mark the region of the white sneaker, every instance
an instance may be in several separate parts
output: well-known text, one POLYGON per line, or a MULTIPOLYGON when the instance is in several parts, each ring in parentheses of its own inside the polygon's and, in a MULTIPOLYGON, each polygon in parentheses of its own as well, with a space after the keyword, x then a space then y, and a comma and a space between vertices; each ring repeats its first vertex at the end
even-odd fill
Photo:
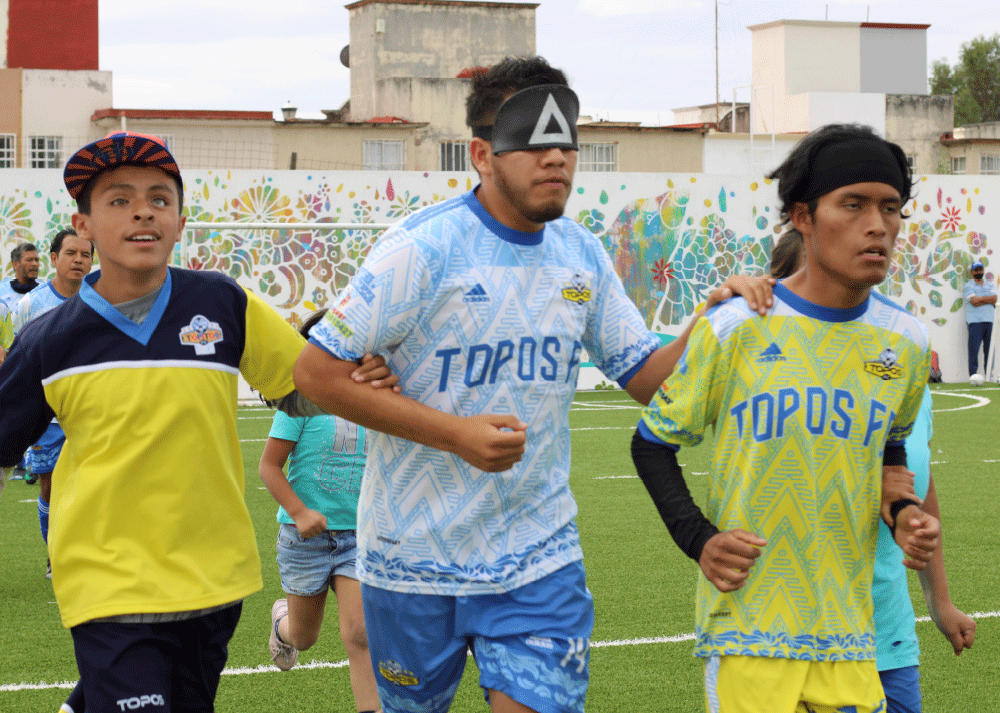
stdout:
POLYGON ((273 604, 271 615, 271 625, 269 641, 269 648, 271 659, 278 668, 283 671, 289 671, 295 664, 299 653, 297 649, 281 640, 277 634, 278 621, 288 615, 287 599, 280 599, 273 604))

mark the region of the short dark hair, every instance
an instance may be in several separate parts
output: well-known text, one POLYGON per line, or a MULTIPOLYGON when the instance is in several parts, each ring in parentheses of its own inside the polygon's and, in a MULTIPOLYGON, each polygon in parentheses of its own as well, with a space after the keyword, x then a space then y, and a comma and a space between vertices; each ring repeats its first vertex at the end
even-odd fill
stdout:
POLYGON ((328 310, 327 308, 323 308, 314 312, 305 319, 300 328, 299 331, 304 337, 308 338, 308 334, 311 328, 314 326, 324 317, 328 310))
POLYGON ((784 279, 798 270, 804 243, 803 235, 795 228, 791 228, 780 237, 771 252, 771 262, 769 270, 770 276, 776 279, 784 279))
POLYGON ((549 84, 569 85, 566 75, 560 70, 551 66, 545 59, 539 56, 533 57, 507 57, 484 71, 475 72, 471 78, 472 82, 471 91, 466 100, 466 123, 468 127, 490 126, 497 111, 507 96, 517 91, 533 86, 549 84))
MULTIPOLYGON (((814 160, 818 152, 827 145, 855 139, 866 139, 884 142, 898 163, 904 182, 904 188, 901 192, 901 206, 905 206, 912 196, 913 186, 912 172, 907 162, 906 155, 899 146, 878 136, 871 127, 858 124, 829 124, 810 133, 799 142, 781 165, 766 177, 778 181, 778 196, 781 201, 780 216, 782 224, 789 223, 794 204, 802 202, 801 198, 808 188, 814 160)), ((810 215, 814 214, 818 203, 818 198, 806 202, 810 215)))
POLYGON ((25 252, 37 252, 36 246, 31 243, 25 242, 17 245, 13 248, 10 254, 12 263, 20 261, 25 252))
MULTIPOLYGON (((53 254, 59 254, 63 245, 64 239, 67 235, 77 236, 78 234, 74 228, 65 228, 56 233, 51 242, 50 253, 53 254)), ((91 245, 91 253, 93 256, 94 248, 93 241, 88 241, 91 245)))
MULTIPOLYGON (((89 215, 91 211, 91 192, 96 179, 105 172, 101 171, 93 176, 85 185, 79 194, 76 199, 77 209, 79 213, 89 215)), ((171 176, 175 183, 177 189, 179 200, 178 208, 179 213, 183 211, 184 199, 183 185, 181 179, 176 176, 171 176)), ((119 164, 104 170, 113 170, 124 165, 145 165, 143 164, 119 164)), ((165 174, 170 175, 165 170, 165 174)))

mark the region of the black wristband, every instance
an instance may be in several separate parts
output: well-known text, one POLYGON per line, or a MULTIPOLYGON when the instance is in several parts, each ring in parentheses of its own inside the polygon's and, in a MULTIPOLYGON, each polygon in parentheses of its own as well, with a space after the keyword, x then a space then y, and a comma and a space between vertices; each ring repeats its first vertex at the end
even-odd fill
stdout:
POLYGON ((917 501, 910 498, 901 498, 891 503, 889 512, 892 521, 889 527, 892 534, 895 535, 897 517, 900 511, 909 505, 920 507, 920 503, 917 501))

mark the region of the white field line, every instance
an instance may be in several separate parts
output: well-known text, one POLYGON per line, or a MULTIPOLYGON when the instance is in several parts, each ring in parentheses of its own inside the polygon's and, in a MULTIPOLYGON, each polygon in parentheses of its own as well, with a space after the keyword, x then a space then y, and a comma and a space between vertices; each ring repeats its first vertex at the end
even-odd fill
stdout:
POLYGON ((940 413, 965 410, 987 406, 992 401, 987 397, 979 396, 972 394, 960 392, 942 391, 936 391, 932 394, 942 394, 957 397, 972 399, 974 403, 970 405, 959 407, 943 409, 932 409, 932 413, 940 413))
MULTIPOLYGON (((692 633, 677 635, 591 642, 591 648, 598 648, 677 643, 694 640, 696 636, 692 633)), ((14 692, 30 690, 71 689, 76 685, 76 681, 51 682, 40 681, 35 683, 0 684, 0 692, 14 692)), ((223 670, 222 675, 245 675, 280 672, 274 665, 260 665, 255 667, 227 668, 223 670)), ((298 663, 295 669, 331 669, 348 667, 348 660, 334 662, 314 661, 307 663, 298 663)), ((990 612, 975 612, 968 615, 974 619, 980 619, 1000 617, 1000 610, 990 612)), ((916 621, 922 623, 930 622, 929 617, 917 617, 916 621)))

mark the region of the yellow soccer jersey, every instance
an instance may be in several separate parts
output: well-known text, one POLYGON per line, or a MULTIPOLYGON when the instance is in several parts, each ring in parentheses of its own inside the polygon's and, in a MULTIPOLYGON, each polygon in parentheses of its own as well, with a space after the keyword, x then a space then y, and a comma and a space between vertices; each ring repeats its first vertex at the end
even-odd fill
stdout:
POLYGON ((236 601, 261 588, 260 565, 253 528, 244 498, 244 474, 236 426, 237 380, 240 373, 267 398, 279 398, 293 391, 292 368, 306 341, 262 301, 223 275, 172 269, 149 314, 140 326, 127 319, 90 287, 99 272, 87 277, 79 294, 24 327, 0 373, 0 462, 11 460, 56 415, 68 438, 52 477, 50 547, 54 588, 64 625, 68 627, 96 618, 125 614, 160 613, 201 609, 236 601))
POLYGON ((696 656, 743 655, 832 661, 875 658, 871 594, 884 447, 905 440, 916 417, 928 375, 930 350, 926 328, 902 309, 874 292, 861 306, 848 310, 823 308, 799 298, 779 283, 774 289, 775 304, 768 316, 759 317, 737 298, 711 311, 696 327, 683 358, 643 414, 640 431, 645 438, 677 446, 697 446, 709 424, 716 429, 705 515, 722 531, 741 528, 764 537, 768 542, 742 589, 722 594, 699 572, 696 608, 696 656))
POLYGON ((14 336, 11 315, 5 304, 0 303, 0 348, 6 350, 10 348, 14 336))

